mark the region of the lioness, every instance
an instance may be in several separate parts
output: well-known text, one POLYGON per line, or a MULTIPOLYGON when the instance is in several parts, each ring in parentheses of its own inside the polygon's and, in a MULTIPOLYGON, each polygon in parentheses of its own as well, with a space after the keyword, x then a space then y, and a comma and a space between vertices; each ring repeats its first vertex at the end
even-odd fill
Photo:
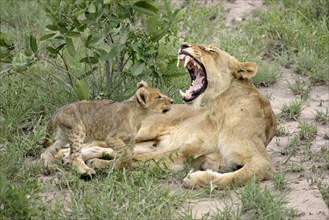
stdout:
MULTIPOLYGON (((137 84, 138 88, 134 96, 122 102, 116 102, 108 100, 81 101, 66 105, 57 110, 54 114, 48 126, 48 133, 44 145, 48 145, 49 136, 55 128, 57 131, 54 143, 48 147, 42 155, 46 168, 52 171, 58 168, 55 162, 55 154, 68 143, 70 147, 69 161, 78 173, 90 175, 95 173, 94 169, 87 166, 84 162, 81 156, 81 146, 84 142, 86 137, 91 140, 96 140, 91 144, 104 147, 110 147, 117 150, 125 147, 127 143, 131 142, 137 131, 140 126, 142 120, 150 114, 161 113, 165 113, 169 111, 173 100, 165 95, 161 93, 159 89, 153 87, 149 87, 146 82, 142 81, 137 84)), ((87 153, 93 153, 93 151, 86 150, 87 153)))
POLYGON ((143 121, 135 139, 135 153, 132 160, 144 161, 149 160, 154 161, 164 159, 166 166, 176 170, 184 168, 184 161, 190 158, 195 159, 195 168, 200 170, 188 175, 184 180, 184 185, 190 187, 202 187, 211 183, 221 188, 229 186, 233 183, 241 185, 253 177, 260 181, 267 178, 272 166, 265 148, 274 136, 276 123, 275 116, 267 98, 260 94, 250 80, 256 73, 256 64, 252 62, 240 62, 229 54, 212 45, 204 45, 182 44, 178 56, 178 64, 183 62, 191 77, 191 86, 184 92, 180 91, 183 98, 190 105, 173 105, 171 111, 166 115, 149 116, 143 121))

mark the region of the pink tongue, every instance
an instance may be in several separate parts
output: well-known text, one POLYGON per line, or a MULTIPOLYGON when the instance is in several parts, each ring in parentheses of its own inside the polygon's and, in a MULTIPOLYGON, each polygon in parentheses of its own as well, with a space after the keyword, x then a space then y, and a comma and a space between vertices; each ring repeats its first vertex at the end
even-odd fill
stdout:
POLYGON ((196 91, 200 89, 202 86, 202 79, 204 78, 197 78, 194 82, 193 86, 190 87, 186 92, 191 94, 196 91))
POLYGON ((198 71, 196 74, 196 79, 194 81, 193 86, 192 86, 185 92, 188 93, 193 94, 193 92, 198 90, 202 87, 203 83, 204 76, 201 76, 202 71, 198 71))

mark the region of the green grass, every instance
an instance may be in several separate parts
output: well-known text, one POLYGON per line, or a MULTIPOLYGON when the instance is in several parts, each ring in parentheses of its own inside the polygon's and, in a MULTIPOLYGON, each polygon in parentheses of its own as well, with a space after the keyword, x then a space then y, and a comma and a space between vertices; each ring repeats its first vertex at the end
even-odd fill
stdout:
POLYGON ((327 107, 325 111, 318 110, 314 110, 317 112, 314 115, 315 121, 320 123, 323 124, 327 124, 329 121, 329 114, 328 109, 327 107))
POLYGON ((256 76, 252 78, 252 80, 256 86, 261 86, 268 87, 276 82, 280 75, 279 74, 279 66, 274 64, 272 65, 266 64, 263 62, 259 65, 256 76))
POLYGON ((278 195, 266 188, 259 186, 261 185, 254 180, 247 183, 245 187, 239 191, 238 195, 241 201, 242 205, 242 212, 249 217, 247 219, 271 219, 276 220, 281 219, 285 219, 291 214, 291 210, 287 209, 285 205, 287 201, 284 194, 278 195))
MULTIPOLYGON (((85 181, 69 171, 58 173, 47 180, 41 180, 42 164, 38 162, 42 149, 35 143, 44 137, 46 125, 51 114, 60 106, 78 100, 78 98, 68 83, 68 77, 48 63, 42 62, 36 64, 26 72, 21 74, 14 73, 0 75, 0 173, 0 219, 7 219, 172 219, 173 215, 179 219, 189 219, 193 217, 189 210, 182 210, 188 199, 215 198, 227 198, 237 190, 219 191, 212 188, 203 191, 180 189, 180 184, 187 171, 174 174, 165 169, 143 166, 133 170, 118 171, 110 169, 98 172, 93 180, 85 181), (45 201, 42 195, 50 192, 57 193, 56 199, 45 201), (178 190, 173 193, 168 186, 170 181, 177 183, 178 190)), ((190 4, 183 14, 180 26, 182 32, 181 39, 193 43, 213 43, 241 61, 257 62, 258 72, 253 81, 257 86, 270 86, 281 78, 279 65, 289 66, 302 76, 309 78, 312 84, 329 83, 329 46, 327 1, 283 0, 283 8, 273 0, 264 1, 270 9, 256 14, 257 19, 250 19, 239 24, 238 31, 225 30, 223 13, 218 14, 220 7, 196 7, 190 4)), ((291 218, 291 212, 285 208, 286 201, 283 192, 289 188, 282 172, 274 173, 273 180, 276 191, 272 191, 253 181, 238 190, 238 196, 242 206, 228 204, 213 216, 204 216, 204 219, 284 219, 291 218)), ((25 46, 27 36, 35 33, 39 36, 43 35, 48 20, 37 1, 11 1, 2 1, 0 9, 1 31, 7 33, 14 42, 14 53, 19 54, 25 46)), ((316 125, 301 123, 297 134, 291 138, 281 153, 287 156, 287 172, 300 172, 306 169, 301 163, 294 163, 288 159, 297 152, 299 146, 312 141, 316 134, 316 125)), ((189 83, 188 74, 180 78, 173 78, 161 85, 164 92, 174 97, 175 102, 181 102, 177 89, 186 89, 189 83)), ((119 88, 111 88, 104 96, 121 100, 132 94, 137 80, 126 76, 123 82, 124 86, 119 88)), ((282 118, 297 120, 304 106, 304 101, 297 100, 282 106, 282 118)), ((289 87, 293 94, 307 100, 310 86, 298 78, 289 87)), ((328 146, 324 146, 317 155, 323 170, 328 169, 329 165, 328 146)), ((94 97, 103 91, 105 77, 99 77, 100 82, 96 83, 90 78, 90 85, 94 97)), ((328 124, 328 111, 315 111, 314 120, 321 124, 328 124)), ((328 186, 323 184, 319 188, 328 205, 328 186)), ((78 74, 82 69, 81 64, 68 59, 78 74)), ((276 132, 279 137, 289 133, 279 126, 276 132)), ((176 54, 179 45, 172 45, 176 54)))
POLYGON ((281 191, 287 190, 291 189, 289 187, 288 181, 285 179, 284 172, 280 170, 281 171, 274 172, 272 175, 272 177, 275 189, 281 191))
POLYGON ((281 107, 281 117, 283 117, 290 120, 297 120, 301 113, 304 107, 304 105, 302 101, 296 100, 289 103, 285 104, 281 107))
POLYGON ((300 78, 295 78, 294 81, 294 83, 289 83, 291 82, 287 81, 288 85, 289 88, 294 95, 301 98, 302 100, 306 100, 310 97, 309 96, 311 90, 311 86, 309 85, 304 81, 300 78))
MULTIPOLYGON (((113 170, 109 172, 98 173, 96 177, 90 181, 82 181, 69 175, 61 177, 57 187, 63 191, 69 191, 70 197, 68 202, 69 207, 62 203, 62 211, 56 214, 60 218, 64 218, 68 217, 76 219, 84 218, 115 219, 129 219, 134 218, 138 219, 153 218, 169 218, 175 214, 175 207, 180 205, 185 199, 186 195, 178 192, 171 195, 169 188, 165 186, 159 187, 163 176, 167 177, 171 175, 160 169, 151 169, 147 167, 142 167, 132 171, 125 170, 121 171, 117 171, 113 170)), ((50 209, 49 215, 53 214, 50 209)))
POLYGON ((316 136, 317 132, 317 126, 314 124, 309 124, 305 122, 300 122, 299 126, 298 127, 299 129, 298 134, 299 138, 301 141, 310 142, 314 140, 316 136))
POLYGON ((329 207, 329 185, 324 183, 318 183, 318 186, 324 200, 327 206, 329 207))
POLYGON ((296 0, 281 0, 282 4, 278 4, 278 1, 272 0, 264 2, 272 9, 258 15, 258 18, 248 22, 242 29, 249 35, 253 36, 254 43, 254 49, 262 48, 266 50, 264 54, 272 60, 278 61, 285 66, 291 66, 295 67, 297 72, 301 74, 309 77, 312 83, 321 83, 329 81, 328 71, 329 65, 329 57, 326 55, 329 54, 329 41, 328 28, 329 24, 328 13, 329 2, 325 0, 312 1, 296 0), (257 31, 257 35, 253 34, 257 31))

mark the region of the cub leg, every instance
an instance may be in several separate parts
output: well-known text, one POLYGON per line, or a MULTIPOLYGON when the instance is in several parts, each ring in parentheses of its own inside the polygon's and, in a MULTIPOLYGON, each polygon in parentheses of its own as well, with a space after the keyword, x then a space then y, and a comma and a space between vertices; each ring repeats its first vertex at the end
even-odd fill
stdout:
POLYGON ((58 127, 56 132, 55 141, 52 145, 47 148, 45 152, 41 155, 41 157, 44 161, 44 166, 48 171, 53 172, 57 170, 58 168, 57 164, 55 163, 56 159, 55 156, 57 152, 65 146, 68 142, 67 136, 66 135, 64 131, 59 127, 58 127))
POLYGON ((86 135, 82 128, 77 128, 73 130, 72 129, 68 129, 66 133, 68 137, 68 141, 70 144, 70 150, 68 158, 69 163, 71 163, 74 169, 80 174, 85 174, 90 175, 95 174, 95 171, 91 168, 86 165, 82 158, 81 153, 81 146, 84 141, 86 135))

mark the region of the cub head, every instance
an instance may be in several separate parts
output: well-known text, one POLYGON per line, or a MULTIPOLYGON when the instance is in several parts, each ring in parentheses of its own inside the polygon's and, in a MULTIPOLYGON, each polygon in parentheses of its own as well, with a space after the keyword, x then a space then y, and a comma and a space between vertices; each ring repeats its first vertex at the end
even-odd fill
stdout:
POLYGON ((154 87, 150 87, 145 81, 142 81, 137 84, 137 90, 135 94, 135 96, 138 102, 141 106, 141 107, 145 109, 150 113, 164 113, 168 112, 171 108, 171 104, 173 103, 173 99, 161 93, 160 90, 154 87))
POLYGON ((178 54, 178 59, 177 66, 182 62, 189 72, 191 79, 191 86, 184 92, 180 91, 181 95, 186 102, 192 101, 193 100, 200 96, 205 97, 209 96, 212 97, 218 95, 228 87, 232 80, 248 79, 256 75, 256 64, 252 62, 240 62, 229 54, 212 45, 186 44, 182 44, 178 54))

